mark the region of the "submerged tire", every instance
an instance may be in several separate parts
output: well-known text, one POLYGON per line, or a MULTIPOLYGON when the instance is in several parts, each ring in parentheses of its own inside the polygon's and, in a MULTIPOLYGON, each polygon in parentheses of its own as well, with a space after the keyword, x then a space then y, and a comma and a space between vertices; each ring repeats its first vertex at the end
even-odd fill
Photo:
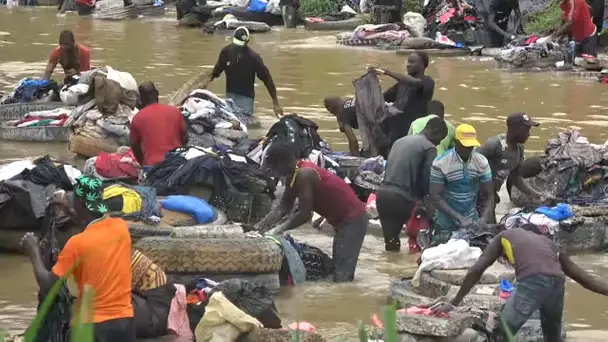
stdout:
POLYGON ((402 49, 396 50, 396 55, 409 55, 417 51, 423 51, 429 55, 429 56, 446 57, 467 56, 471 55, 471 51, 468 49, 459 49, 453 48, 455 49, 402 49))
MULTIPOLYGON (((158 226, 148 224, 140 221, 134 222, 129 222, 129 229, 132 239, 135 241, 145 237, 162 236, 168 237, 172 236, 177 237, 193 237, 208 238, 212 237, 217 238, 229 236, 234 236, 236 232, 236 229, 231 230, 235 233, 225 234, 229 229, 217 229, 224 227, 223 225, 227 222, 227 217, 221 210, 215 209, 216 213, 216 219, 213 221, 206 224, 197 225, 177 226, 158 225, 158 226)), ((241 229, 239 228, 241 227, 235 226, 233 227, 241 229)))
POLYGON ((0 140, 17 141, 48 142, 68 142, 70 139, 71 131, 71 127, 40 126, 36 127, 17 127, 6 124, 2 124, 0 127, 0 140))
POLYGON ((42 111, 51 110, 63 107, 67 107, 64 103, 60 102, 47 102, 43 103, 19 103, 0 105, 0 121, 4 122, 10 120, 18 120, 22 119, 25 114, 36 111, 42 111))
POLYGON ((207 239, 191 238, 146 237, 136 243, 135 247, 151 259, 167 273, 198 274, 271 273, 278 272, 281 268, 283 256, 281 247, 270 239, 264 238, 235 238, 223 239, 211 238, 207 239))
POLYGON ((359 26, 365 24, 365 21, 361 18, 352 18, 350 19, 334 21, 314 22, 305 21, 304 26, 306 30, 316 31, 327 30, 354 30, 359 26))

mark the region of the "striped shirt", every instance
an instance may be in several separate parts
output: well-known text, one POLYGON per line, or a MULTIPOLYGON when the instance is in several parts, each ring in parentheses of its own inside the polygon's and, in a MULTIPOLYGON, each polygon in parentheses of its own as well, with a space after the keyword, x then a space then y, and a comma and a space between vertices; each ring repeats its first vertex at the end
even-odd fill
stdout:
MULTIPOLYGON (((480 184, 492 181, 492 177, 490 167, 486 158, 480 153, 473 151, 468 162, 464 162, 456 152, 455 149, 451 149, 442 155, 435 158, 431 169, 430 184, 444 184, 444 195, 448 205, 461 215, 466 218, 475 220, 479 218, 476 207, 480 184)), ((458 230, 457 223, 448 215, 437 210, 434 218, 435 224, 439 230, 458 230)))

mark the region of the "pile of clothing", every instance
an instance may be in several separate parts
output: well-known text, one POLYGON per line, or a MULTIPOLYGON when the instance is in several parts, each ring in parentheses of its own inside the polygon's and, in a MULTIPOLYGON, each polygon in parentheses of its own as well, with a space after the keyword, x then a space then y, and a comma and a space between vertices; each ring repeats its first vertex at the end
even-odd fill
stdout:
MULTIPOLYGON (((608 196, 608 144, 598 145, 592 144, 576 130, 559 132, 557 137, 548 141, 545 154, 540 160, 540 171, 537 175, 526 180, 532 187, 566 203, 584 205, 606 203, 608 196)), ((530 199, 516 189, 512 189, 511 196, 512 202, 521 207, 533 206, 537 203, 530 203, 530 199)))
POLYGON ((507 215, 500 221, 505 223, 505 229, 520 228, 530 223, 534 224, 539 229, 542 234, 546 235, 555 236, 558 232, 560 228, 560 222, 571 219, 575 216, 567 204, 561 203, 554 207, 541 206, 530 212, 521 211, 516 213, 507 215))
POLYGON ((260 0, 225 0, 221 1, 189 0, 181 0, 176 2, 177 19, 180 26, 197 27, 207 23, 206 28, 211 30, 216 29, 234 29, 233 25, 240 26, 245 26, 252 32, 264 32, 270 29, 269 25, 277 25, 282 24, 281 11, 279 4, 280 0, 272 0, 268 1, 260 0), (222 20, 215 22, 210 19, 215 18, 222 18, 222 20), (227 19, 226 15, 231 15, 227 19), (231 21, 235 23, 227 23, 231 21))
POLYGON ((267 24, 263 22, 241 20, 231 14, 227 14, 220 20, 204 26, 204 32, 208 33, 212 33, 216 31, 223 31, 227 30, 230 31, 234 30, 239 27, 246 27, 250 33, 261 33, 270 31, 271 27, 267 24))
POLYGON ((503 48, 495 57, 500 68, 521 69, 553 69, 557 68, 562 69, 571 67, 573 60, 573 52, 569 47, 555 43, 545 42, 538 35, 522 38, 512 42, 503 48))
POLYGON ((359 26, 352 32, 341 33, 337 35, 337 42, 346 45, 368 45, 389 44, 397 46, 401 44, 406 39, 410 37, 410 33, 407 28, 403 23, 392 23, 390 24, 383 24, 377 25, 367 24, 359 26))
POLYGON ((108 186, 104 188, 103 197, 103 204, 110 211, 116 214, 119 213, 124 218, 128 220, 141 220, 149 224, 156 225, 160 223, 161 217, 161 208, 156 199, 156 191, 153 187, 137 186, 133 186, 122 183, 116 183, 108 186))
POLYGON ((222 145, 231 147, 248 137, 248 133, 246 125, 250 121, 250 116, 243 112, 231 99, 223 100, 208 90, 197 89, 190 93, 187 98, 183 100, 180 108, 188 123, 189 142, 193 145, 205 147, 210 147, 216 145, 222 145))
POLYGON ((138 88, 135 79, 128 73, 115 70, 109 66, 89 71, 81 76, 77 83, 87 84, 94 92, 90 95, 93 99, 86 98, 87 102, 75 108, 66 125, 72 125, 74 134, 84 136, 93 139, 109 139, 115 141, 118 146, 129 144, 130 123, 137 111, 135 107, 138 97, 138 88))
POLYGON ((127 179, 134 180, 138 180, 142 168, 137 161, 134 156, 130 147, 123 146, 113 153, 101 152, 95 157, 89 158, 86 162, 83 170, 84 174, 96 177, 102 180, 112 180, 119 179, 123 180, 127 179))
POLYGON ((57 109, 42 111, 37 111, 31 112, 27 114, 20 120, 11 121, 7 122, 8 125, 20 128, 23 127, 36 127, 43 126, 64 127, 72 112, 72 108, 55 108, 57 109))
POLYGON ((425 6, 422 14, 427 20, 427 27, 426 36, 431 37, 436 37, 438 33, 457 43, 465 45, 472 45, 479 44, 478 38, 475 34, 477 30, 482 30, 483 24, 478 22, 477 11, 469 2, 461 0, 452 1, 444 0, 430 0, 425 6), (455 3, 458 7, 453 7, 455 3))
POLYGON ((57 84, 54 80, 42 80, 26 78, 20 81, 11 93, 10 93, 4 97, 0 98, 0 105, 15 103, 44 102, 58 101, 57 95, 59 92, 59 88, 57 84))
POLYGON ((274 197, 276 183, 258 164, 245 157, 228 152, 193 147, 178 149, 167 154, 164 161, 154 166, 146 175, 146 184, 155 188, 160 196, 168 195, 187 194, 195 187, 203 187, 211 190, 211 196, 207 202, 220 210, 226 210, 236 198, 242 195, 247 196, 258 194, 267 194, 274 197))

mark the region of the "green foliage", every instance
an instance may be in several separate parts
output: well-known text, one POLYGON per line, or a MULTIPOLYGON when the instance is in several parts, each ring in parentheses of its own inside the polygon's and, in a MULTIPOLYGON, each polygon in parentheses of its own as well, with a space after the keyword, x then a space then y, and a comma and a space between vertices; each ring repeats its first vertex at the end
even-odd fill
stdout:
POLYGON ((558 30, 561 26, 562 21, 561 18, 562 13, 561 9, 559 5, 560 1, 554 1, 544 10, 532 15, 528 18, 528 22, 524 26, 524 31, 528 34, 537 34, 546 35, 554 32, 558 30))
POLYGON ((330 0, 300 0, 300 7, 299 12, 302 17, 319 17, 326 16, 339 10, 337 7, 337 2, 330 0))
POLYGON ((411 12, 422 13, 423 7, 423 1, 419 0, 404 0, 403 7, 404 5, 404 9, 403 13, 411 12))

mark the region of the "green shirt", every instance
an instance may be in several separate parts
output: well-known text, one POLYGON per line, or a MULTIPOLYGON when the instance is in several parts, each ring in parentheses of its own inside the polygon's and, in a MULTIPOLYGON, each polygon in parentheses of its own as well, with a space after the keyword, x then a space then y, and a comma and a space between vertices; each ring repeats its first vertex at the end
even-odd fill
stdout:
MULTIPOLYGON (((445 120, 447 126, 448 132, 446 136, 440 143, 437 147, 437 155, 439 156, 454 146, 455 129, 454 125, 449 122, 445 120)), ((419 118, 412 122, 409 130, 408 135, 415 135, 420 134, 427 124, 430 119, 438 116, 434 114, 429 115, 421 118, 419 118)))

